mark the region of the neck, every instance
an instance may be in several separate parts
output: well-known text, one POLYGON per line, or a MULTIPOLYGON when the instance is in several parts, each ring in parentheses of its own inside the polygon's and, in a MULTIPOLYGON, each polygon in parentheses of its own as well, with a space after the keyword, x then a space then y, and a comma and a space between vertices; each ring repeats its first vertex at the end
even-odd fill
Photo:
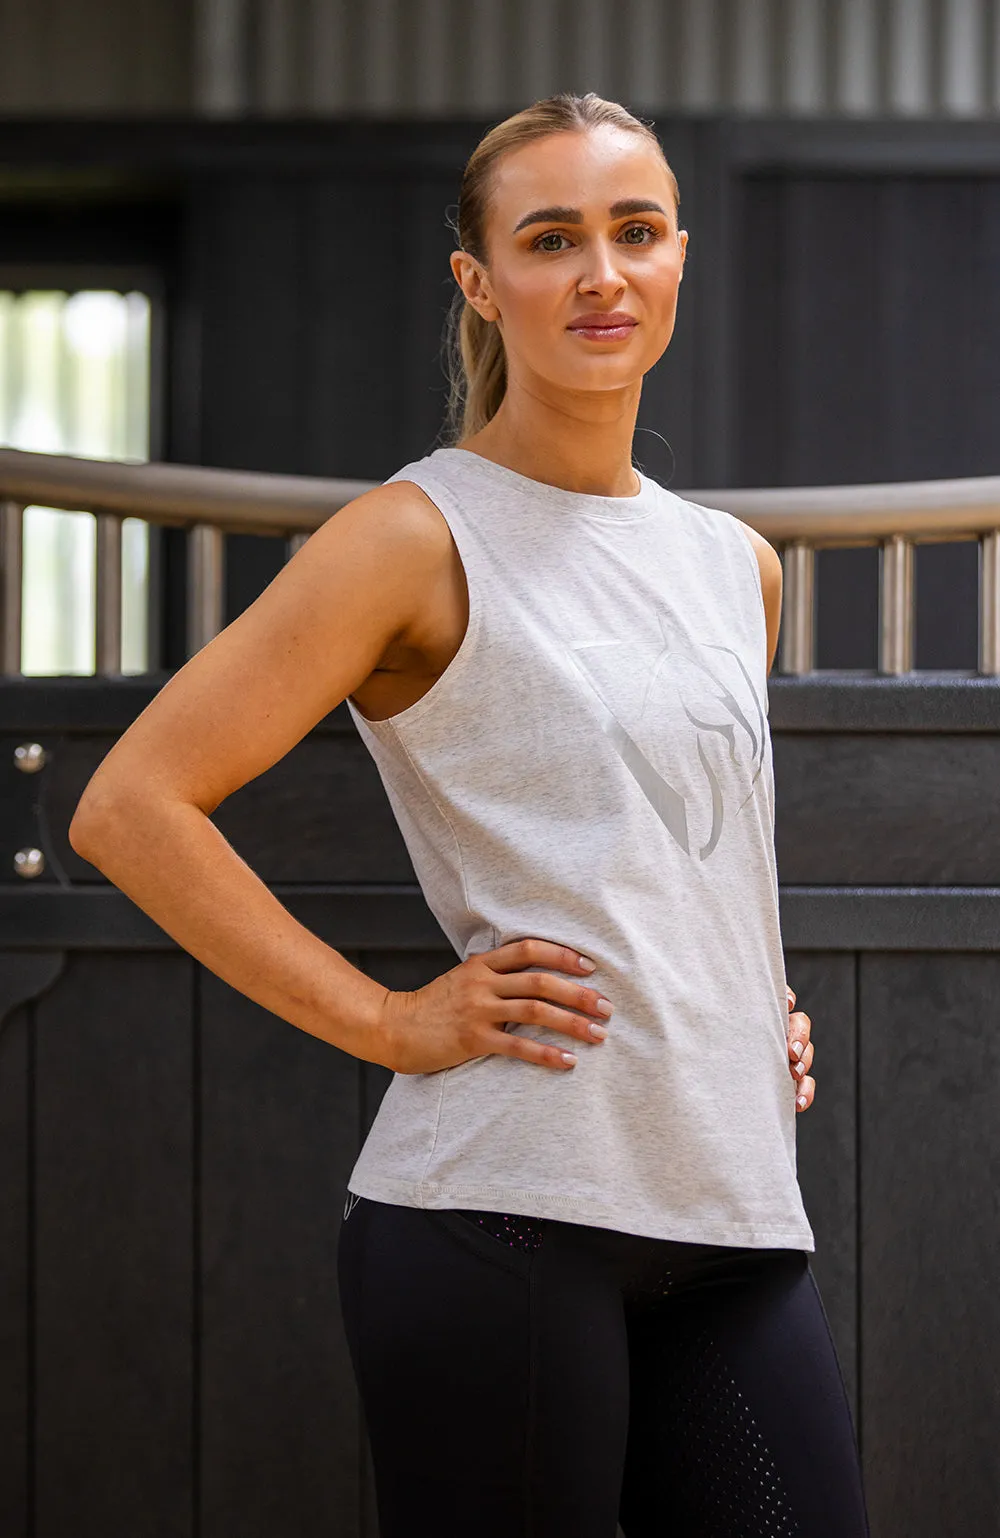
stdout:
POLYGON ((639 489, 631 458, 640 389, 580 395, 568 409, 564 402, 557 405, 510 385, 495 416, 481 431, 461 441, 460 445, 526 476, 572 492, 613 497, 632 497, 639 489))

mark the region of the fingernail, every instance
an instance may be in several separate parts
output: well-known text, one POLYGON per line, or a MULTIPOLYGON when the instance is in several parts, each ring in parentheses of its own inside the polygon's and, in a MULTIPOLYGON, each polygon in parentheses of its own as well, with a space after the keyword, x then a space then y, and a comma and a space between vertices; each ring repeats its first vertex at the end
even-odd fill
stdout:
POLYGON ((803 1075, 805 1071, 805 1067, 804 1063, 800 1062, 794 1066, 794 1072, 799 1075, 803 1075))
POLYGON ((807 1097, 804 1095, 798 1096, 796 1102, 799 1107, 804 1109, 807 1104, 807 1097))
POLYGON ((613 1011, 613 1007, 610 1002, 605 998, 599 997, 595 1006, 598 1012, 605 1016, 610 1016, 613 1011))
POLYGON ((588 972, 595 969, 595 963, 589 958, 582 955, 578 957, 580 968, 588 972))
POLYGON ((795 1041, 791 1047, 791 1051, 798 1057, 802 1056, 804 1049, 804 1044, 800 1041, 795 1041))
POLYGON ((563 1061, 568 1064, 575 1064, 577 1060, 575 1054, 565 1051, 561 1053, 561 1055, 563 1061))
POLYGON ((598 1023, 592 1022, 589 1028, 591 1036, 600 1040, 606 1038, 608 1033, 606 1028, 598 1023))

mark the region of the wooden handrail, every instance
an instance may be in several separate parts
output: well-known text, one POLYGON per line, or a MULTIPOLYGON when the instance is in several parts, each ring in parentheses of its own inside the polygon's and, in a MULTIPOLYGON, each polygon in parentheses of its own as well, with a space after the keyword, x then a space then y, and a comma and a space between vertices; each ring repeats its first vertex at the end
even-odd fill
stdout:
MULTIPOLYGON (((381 482, 247 472, 158 463, 127 463, 0 449, 0 673, 20 673, 22 518, 28 504, 94 513, 98 527, 96 654, 99 673, 114 674, 121 667, 120 520, 126 517, 188 529, 188 655, 192 655, 217 634, 223 623, 225 533, 283 535, 288 556, 338 509, 381 482)), ((785 673, 808 674, 815 666, 815 552, 823 547, 877 545, 881 554, 879 671, 895 676, 913 670, 916 543, 977 540, 980 546, 979 670, 1000 677, 1000 476, 931 481, 795 488, 707 490, 678 493, 691 501, 727 511, 754 527, 782 551, 785 573, 780 667, 785 673)))
POLYGON ((164 463, 129 463, 0 448, 0 499, 21 504, 137 517, 154 524, 190 528, 207 523, 228 533, 281 534, 314 530, 343 505, 380 482, 324 478, 226 470, 164 463))
MULTIPOLYGON (((128 463, 0 449, 0 500, 137 517, 156 524, 187 527, 206 522, 224 531, 284 534, 315 529, 344 504, 381 483, 376 481, 273 474, 161 463, 128 463)), ((1000 528, 1000 476, 959 479, 793 488, 678 491, 686 499, 729 511, 778 544, 805 539, 811 546, 876 544, 895 534, 918 542, 969 539, 1000 528)))

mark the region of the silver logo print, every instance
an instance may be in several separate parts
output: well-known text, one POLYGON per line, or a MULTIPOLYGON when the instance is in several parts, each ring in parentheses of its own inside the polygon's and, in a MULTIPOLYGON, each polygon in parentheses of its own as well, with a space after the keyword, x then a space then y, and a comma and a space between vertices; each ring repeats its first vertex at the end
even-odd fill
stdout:
MULTIPOLYGON (((699 655, 675 649, 661 630, 663 644, 649 667, 637 719, 642 719, 653 696, 654 686, 666 680, 672 663, 680 708, 695 730, 695 747, 702 774, 701 793, 708 793, 711 804, 711 826, 706 840, 696 851, 701 860, 707 859, 718 845, 727 818, 724 787, 705 749, 702 733, 718 734, 728 746, 730 762, 738 767, 737 730, 745 731, 750 753, 750 788, 734 815, 751 799, 764 763, 766 739, 765 713, 753 683, 740 657, 731 647, 708 643, 702 650, 723 653, 734 662, 749 698, 744 709, 734 692, 699 655), (723 719, 705 719, 704 704, 696 714, 681 697, 681 674, 691 668, 711 682, 713 699, 723 719)), ((585 654, 607 648, 599 644, 573 648, 569 654, 580 676, 586 681, 602 730, 677 844, 686 854, 692 854, 689 824, 690 803, 697 798, 671 784, 664 775, 659 772, 608 703, 606 686, 585 654)), ((634 667, 634 651, 628 657, 634 667)), ((622 643, 607 643, 612 649, 622 643)))
POLYGON ((348 1218, 361 1197, 356 1193, 348 1191, 343 1214, 345 1220, 348 1218))

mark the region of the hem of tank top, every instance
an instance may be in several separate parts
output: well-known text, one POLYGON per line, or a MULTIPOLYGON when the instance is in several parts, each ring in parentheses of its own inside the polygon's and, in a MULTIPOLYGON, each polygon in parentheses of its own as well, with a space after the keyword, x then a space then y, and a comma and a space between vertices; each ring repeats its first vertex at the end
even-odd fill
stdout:
POLYGON ((482 462, 488 467, 487 474, 495 471, 500 472, 504 483, 522 491, 527 496, 533 495, 533 488, 540 489, 534 495, 554 493, 554 501, 560 498, 573 499, 567 503, 575 516, 610 523, 630 523, 642 521, 657 512, 657 492, 663 492, 682 501, 677 495, 632 464, 642 482, 640 491, 630 497, 604 497, 599 494, 579 493, 525 476, 472 451, 442 445, 436 452, 447 451, 465 454, 482 462), (576 498, 589 498, 599 503, 618 504, 636 502, 643 509, 634 513, 630 511, 604 512, 580 505, 576 498), (652 505, 646 507, 647 492, 652 505))
POLYGON ((444 518, 456 547, 465 577, 469 611, 466 630, 455 654, 427 691, 409 706, 387 717, 376 720, 367 719, 350 700, 349 705, 364 725, 377 736, 380 729, 406 727, 421 717, 445 690, 446 679, 451 685, 465 669, 474 652, 481 628, 483 607, 478 588, 478 579, 471 575, 462 540, 456 534, 455 524, 439 503, 438 487, 452 508, 449 488, 429 471, 428 479, 435 483, 433 492, 411 476, 399 474, 398 481, 408 481, 426 494, 444 518))
POLYGON ((584 1226, 613 1228, 642 1237, 659 1238, 678 1242, 716 1244, 750 1248, 787 1247, 815 1253, 815 1237, 808 1226, 763 1227, 758 1224, 673 1224, 651 1228, 653 1220, 580 1204, 574 1199, 511 1188, 472 1185, 439 1188, 429 1193, 416 1182, 365 1180, 366 1190, 348 1187, 354 1194, 390 1204, 434 1211, 468 1208, 577 1223, 584 1226))

